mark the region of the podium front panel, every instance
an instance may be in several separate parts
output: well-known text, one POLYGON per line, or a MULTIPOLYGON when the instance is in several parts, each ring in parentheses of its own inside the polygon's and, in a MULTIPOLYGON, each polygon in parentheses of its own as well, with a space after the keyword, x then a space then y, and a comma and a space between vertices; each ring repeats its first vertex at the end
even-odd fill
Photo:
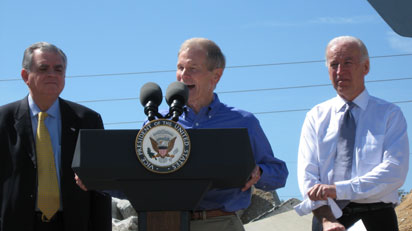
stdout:
POLYGON ((188 160, 183 167, 173 173, 161 174, 149 171, 139 162, 135 150, 135 141, 139 130, 94 130, 90 129, 80 130, 72 167, 89 189, 102 190, 119 190, 124 192, 131 201, 136 210, 148 211, 163 210, 193 210, 204 194, 203 190, 207 190, 211 188, 242 188, 247 181, 255 165, 247 130, 241 128, 237 129, 187 129, 191 142, 191 152, 188 160), (186 201, 185 206, 175 201, 186 201))

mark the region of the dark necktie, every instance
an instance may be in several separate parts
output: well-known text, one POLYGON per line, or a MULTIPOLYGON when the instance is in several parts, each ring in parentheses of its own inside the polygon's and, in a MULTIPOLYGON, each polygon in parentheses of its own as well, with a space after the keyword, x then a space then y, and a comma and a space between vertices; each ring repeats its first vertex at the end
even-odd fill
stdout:
MULTIPOLYGON (((351 112, 352 108, 356 105, 352 102, 348 101, 346 106, 346 110, 339 130, 339 136, 337 146, 337 151, 334 166, 334 182, 339 181, 351 179, 352 164, 354 149, 355 140, 356 132, 356 126, 354 118, 351 112)), ((349 202, 348 200, 338 200, 337 203, 342 208, 346 206, 349 202)))

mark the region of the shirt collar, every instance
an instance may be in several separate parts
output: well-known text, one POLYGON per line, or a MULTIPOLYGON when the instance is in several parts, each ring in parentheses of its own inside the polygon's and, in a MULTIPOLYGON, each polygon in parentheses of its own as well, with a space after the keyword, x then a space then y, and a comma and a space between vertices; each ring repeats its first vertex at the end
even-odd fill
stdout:
MULTIPOLYGON (((218 110, 221 104, 220 100, 217 94, 215 93, 213 93, 213 99, 211 103, 207 106, 202 107, 199 112, 198 115, 204 115, 213 116, 218 110)), ((194 113, 192 109, 189 107, 185 106, 185 112, 188 113, 194 113)))
POLYGON ((215 92, 214 95, 212 103, 209 106, 209 116, 212 116, 216 114, 218 110, 221 105, 220 99, 219 98, 217 94, 215 92))
MULTIPOLYGON (((49 116, 54 118, 58 118, 59 112, 59 101, 57 98, 50 108, 46 111, 49 116)), ((34 101, 31 95, 29 94, 28 98, 29 106, 30 109, 33 117, 37 117, 38 113, 42 111, 40 109, 34 101)))
MULTIPOLYGON (((368 92, 365 87, 363 92, 355 98, 352 102, 358 107, 363 110, 367 110, 366 109, 369 99, 370 96, 368 92)), ((343 99, 341 96, 337 95, 336 100, 337 101, 335 105, 336 105, 336 112, 338 112, 345 109, 345 105, 347 101, 348 100, 343 99)))

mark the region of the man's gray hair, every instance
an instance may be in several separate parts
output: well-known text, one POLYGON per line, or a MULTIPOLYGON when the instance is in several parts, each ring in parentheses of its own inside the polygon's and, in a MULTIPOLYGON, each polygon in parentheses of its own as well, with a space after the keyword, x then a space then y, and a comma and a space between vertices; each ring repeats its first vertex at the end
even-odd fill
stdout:
POLYGON ((328 51, 330 47, 336 43, 340 42, 355 43, 359 47, 361 58, 360 56, 360 61, 362 62, 368 60, 369 58, 368 50, 367 49, 364 43, 358 38, 351 36, 338 36, 340 37, 333 38, 328 44, 326 48, 325 54, 326 58, 326 65, 328 65, 327 54, 328 51))
POLYGON ((179 56, 181 52, 182 52, 188 48, 192 48, 197 47, 205 51, 206 53, 207 58, 207 62, 206 64, 209 71, 211 71, 217 68, 221 68, 224 69, 225 67, 225 57, 218 45, 214 42, 208 39, 202 38, 192 38, 187 40, 182 44, 178 53, 178 57, 179 56))
POLYGON ((54 52, 60 55, 64 63, 64 69, 68 68, 67 67, 67 58, 64 52, 59 48, 52 44, 45 42, 37 42, 28 47, 24 52, 23 63, 22 61, 22 66, 26 71, 30 71, 31 69, 33 55, 34 51, 38 49, 42 51, 54 52))

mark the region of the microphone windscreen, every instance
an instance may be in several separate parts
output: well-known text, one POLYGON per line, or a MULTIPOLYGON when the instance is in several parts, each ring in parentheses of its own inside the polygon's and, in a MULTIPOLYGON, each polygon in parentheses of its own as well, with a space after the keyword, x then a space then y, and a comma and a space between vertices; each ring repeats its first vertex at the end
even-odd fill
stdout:
POLYGON ((189 92, 188 88, 184 83, 177 81, 175 81, 168 86, 166 93, 166 102, 168 103, 169 107, 173 101, 174 100, 176 99, 182 101, 182 103, 186 104, 188 99, 189 92))
POLYGON ((158 84, 152 82, 148 82, 141 87, 140 94, 140 101, 143 106, 145 106, 146 105, 148 101, 152 101, 154 103, 159 106, 161 104, 163 95, 161 89, 158 84))

